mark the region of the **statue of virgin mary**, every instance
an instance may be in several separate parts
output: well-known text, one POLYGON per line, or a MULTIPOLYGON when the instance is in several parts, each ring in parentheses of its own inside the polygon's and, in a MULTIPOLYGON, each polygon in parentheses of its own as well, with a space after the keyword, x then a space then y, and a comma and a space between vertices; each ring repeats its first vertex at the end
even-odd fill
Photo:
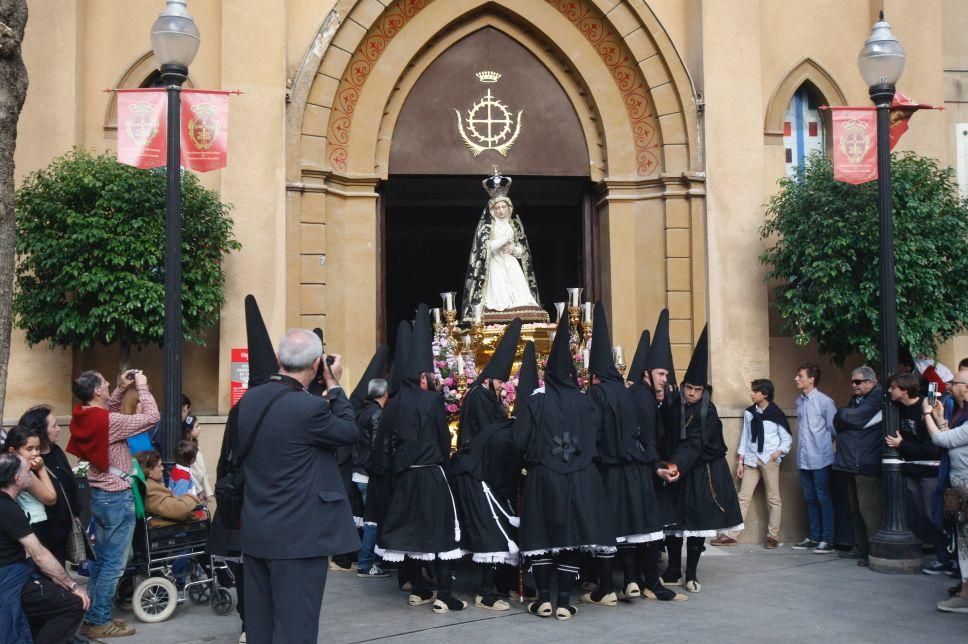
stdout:
POLYGON ((465 280, 462 317, 468 320, 473 317, 473 306, 483 303, 485 311, 502 311, 521 308, 540 309, 536 279, 534 273, 530 248, 520 218, 513 213, 513 204, 507 195, 511 182, 511 178, 500 175, 495 169, 495 173, 482 182, 490 197, 487 206, 481 216, 475 232, 465 280))

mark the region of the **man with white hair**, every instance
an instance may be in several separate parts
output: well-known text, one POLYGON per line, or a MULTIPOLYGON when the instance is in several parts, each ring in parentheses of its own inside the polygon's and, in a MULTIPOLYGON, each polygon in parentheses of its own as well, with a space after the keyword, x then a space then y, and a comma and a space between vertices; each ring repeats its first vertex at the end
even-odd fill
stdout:
POLYGON ((56 559, 40 542, 32 530, 27 517, 15 500, 16 496, 28 486, 33 475, 26 460, 15 454, 0 454, 0 642, 34 641, 39 643, 50 642, 64 642, 69 640, 79 625, 90 602, 85 592, 69 575, 56 559))
POLYGON ((241 520, 241 543, 245 558, 245 624, 247 639, 253 642, 315 643, 328 564, 327 556, 357 550, 360 544, 336 457, 336 447, 354 445, 359 435, 351 405, 339 384, 343 364, 339 355, 324 356, 320 338, 307 329, 291 329, 280 342, 277 355, 280 369, 263 384, 250 388, 239 402, 238 429, 233 458, 240 460, 245 480, 245 496, 241 520), (307 390, 322 363, 326 390, 324 397, 311 395, 307 390))

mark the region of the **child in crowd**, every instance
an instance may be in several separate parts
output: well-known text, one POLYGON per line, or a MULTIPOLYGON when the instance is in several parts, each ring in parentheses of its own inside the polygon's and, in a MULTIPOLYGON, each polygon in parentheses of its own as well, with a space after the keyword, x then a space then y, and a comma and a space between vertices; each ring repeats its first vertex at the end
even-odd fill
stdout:
POLYGON ((192 474, 191 468, 196 459, 198 447, 195 443, 183 439, 177 446, 174 457, 176 463, 170 473, 169 487, 175 496, 181 496, 189 494, 197 498, 199 494, 199 489, 192 474))

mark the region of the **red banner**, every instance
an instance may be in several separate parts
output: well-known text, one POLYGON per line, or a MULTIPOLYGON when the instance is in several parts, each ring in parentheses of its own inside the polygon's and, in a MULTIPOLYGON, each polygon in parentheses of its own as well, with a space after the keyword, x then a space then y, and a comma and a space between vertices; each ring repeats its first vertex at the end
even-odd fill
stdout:
POLYGON ((228 112, 228 93, 220 91, 183 90, 181 96, 181 159, 183 167, 200 172, 207 172, 225 167, 227 159, 228 112))
POLYGON ((231 359, 230 403, 230 406, 234 406, 241 398, 247 390, 249 378, 248 348, 232 348, 230 353, 231 359))
POLYGON ((118 91, 117 99, 118 113, 117 123, 118 141, 117 156, 119 162, 143 169, 158 167, 166 165, 167 99, 164 89, 144 89, 132 91, 118 91))
POLYGON ((832 120, 834 176, 835 180, 856 184, 860 184, 877 179, 876 113, 873 108, 861 107, 830 107, 832 120))
POLYGON ((934 109, 943 110, 943 107, 919 103, 900 92, 896 92, 891 104, 890 113, 890 127, 889 131, 890 143, 890 149, 893 149, 901 137, 909 129, 909 121, 915 111, 922 109, 934 109))

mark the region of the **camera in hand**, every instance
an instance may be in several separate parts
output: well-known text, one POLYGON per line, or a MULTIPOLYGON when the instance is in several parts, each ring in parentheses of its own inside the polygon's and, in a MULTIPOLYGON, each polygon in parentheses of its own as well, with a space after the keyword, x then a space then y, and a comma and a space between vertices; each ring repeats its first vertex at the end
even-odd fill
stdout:
POLYGON ((335 357, 331 355, 327 355, 326 358, 326 364, 332 366, 335 362, 335 357))

